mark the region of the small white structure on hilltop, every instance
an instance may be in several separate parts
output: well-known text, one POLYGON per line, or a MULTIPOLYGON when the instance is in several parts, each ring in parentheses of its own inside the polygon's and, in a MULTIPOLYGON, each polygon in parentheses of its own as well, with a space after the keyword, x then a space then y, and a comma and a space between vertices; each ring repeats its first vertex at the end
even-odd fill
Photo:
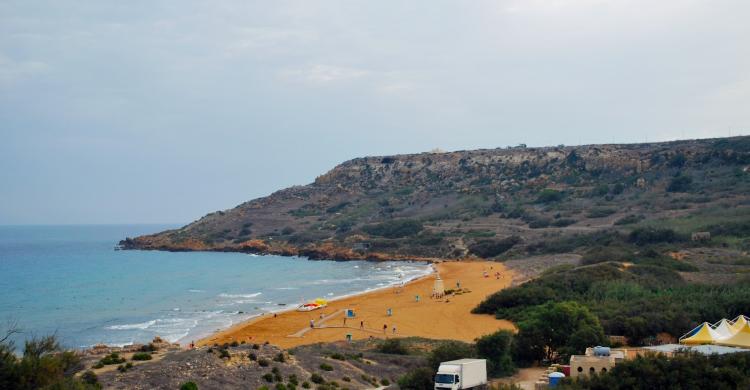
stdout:
POLYGON ((589 376, 595 374, 600 374, 605 373, 610 370, 617 364, 626 358, 624 351, 620 350, 613 350, 608 347, 597 346, 592 348, 590 347, 586 349, 585 355, 574 355, 570 357, 570 378, 577 378, 580 376, 589 376))

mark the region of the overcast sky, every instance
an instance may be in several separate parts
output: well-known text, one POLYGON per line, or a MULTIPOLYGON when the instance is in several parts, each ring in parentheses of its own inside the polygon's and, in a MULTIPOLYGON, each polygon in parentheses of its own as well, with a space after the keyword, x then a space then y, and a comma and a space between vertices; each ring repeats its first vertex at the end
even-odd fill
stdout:
POLYGON ((711 0, 608 1, 604 0, 390 1, 64 1, 0 1, 0 224, 189 222, 209 212, 230 207, 290 185, 305 184, 342 161, 359 156, 496 147, 525 143, 537 146, 563 144, 633 142, 750 134, 750 1, 711 0))

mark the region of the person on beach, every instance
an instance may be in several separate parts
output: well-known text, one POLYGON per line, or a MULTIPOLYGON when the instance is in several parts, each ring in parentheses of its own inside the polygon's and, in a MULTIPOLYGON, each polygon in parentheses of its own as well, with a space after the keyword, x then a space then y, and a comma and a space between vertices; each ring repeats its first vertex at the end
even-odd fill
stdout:
POLYGON ((312 318, 310 321, 310 328, 313 329, 314 327, 314 321, 312 318))
POLYGON ((387 328, 388 328, 387 324, 384 324, 383 327, 383 333, 386 334, 387 332, 387 328))
POLYGON ((344 315, 343 321, 343 325, 346 326, 347 317, 345 316, 344 315))
POLYGON ((396 326, 394 325, 392 329, 393 334, 396 334, 396 326))
POLYGON ((360 321, 360 329, 362 329, 363 331, 364 327, 364 321, 362 321, 364 320, 360 321))

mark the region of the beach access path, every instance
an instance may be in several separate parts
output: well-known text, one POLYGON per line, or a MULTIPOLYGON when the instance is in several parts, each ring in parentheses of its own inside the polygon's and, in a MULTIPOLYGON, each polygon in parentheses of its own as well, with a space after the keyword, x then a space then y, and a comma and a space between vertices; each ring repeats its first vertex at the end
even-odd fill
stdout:
POLYGON ((471 310, 487 296, 511 285, 513 274, 500 263, 481 261, 455 261, 434 264, 444 283, 445 289, 456 289, 459 282, 463 293, 438 299, 431 298, 435 277, 435 273, 408 283, 402 288, 390 287, 329 302, 326 308, 307 312, 289 311, 257 317, 219 332, 199 341, 197 345, 210 345, 237 342, 258 343, 268 342, 282 348, 286 348, 315 343, 345 340, 348 334, 354 339, 403 337, 416 336, 435 339, 449 339, 470 342, 476 338, 503 329, 515 330, 512 322, 496 319, 493 315, 472 314, 471 310), (356 317, 344 319, 346 309, 354 310, 356 317), (314 328, 310 328, 311 319, 314 323, 314 328), (500 278, 496 279, 496 272, 500 273, 500 278), (386 313, 391 308, 392 316, 386 313))

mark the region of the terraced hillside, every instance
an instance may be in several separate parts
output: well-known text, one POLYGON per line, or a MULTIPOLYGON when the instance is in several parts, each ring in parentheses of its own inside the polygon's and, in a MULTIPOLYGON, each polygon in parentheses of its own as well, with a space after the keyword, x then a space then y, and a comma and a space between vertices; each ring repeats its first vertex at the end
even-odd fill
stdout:
POLYGON ((568 146, 536 148, 523 147, 359 158, 342 163, 310 184, 288 188, 230 209, 211 213, 179 229, 123 240, 120 244, 127 249, 242 251, 339 259, 509 257, 530 254, 581 252, 613 237, 627 245, 638 245, 640 240, 659 240, 680 245, 675 250, 697 245, 689 239, 694 232, 710 231, 697 242, 703 247, 716 247, 743 252, 750 248, 750 136, 643 144, 568 146), (648 237, 661 229, 669 230, 668 237, 648 237))

